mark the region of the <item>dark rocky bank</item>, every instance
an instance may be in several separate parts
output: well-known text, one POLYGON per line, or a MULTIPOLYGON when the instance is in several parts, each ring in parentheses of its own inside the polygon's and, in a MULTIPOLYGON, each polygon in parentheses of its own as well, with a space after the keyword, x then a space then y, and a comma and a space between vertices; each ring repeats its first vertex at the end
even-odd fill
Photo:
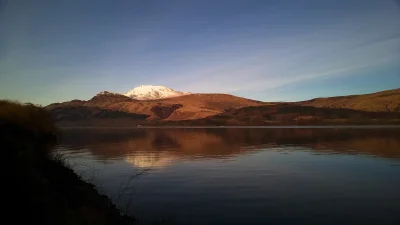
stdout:
POLYGON ((101 224, 135 224, 135 218, 122 215, 108 197, 100 194, 93 185, 84 181, 58 157, 51 153, 58 141, 58 132, 47 111, 38 106, 22 104, 6 101, 0 101, 0 139, 3 151, 3 161, 4 185, 6 189, 4 193, 4 205, 6 209, 4 220, 14 224, 101 224))

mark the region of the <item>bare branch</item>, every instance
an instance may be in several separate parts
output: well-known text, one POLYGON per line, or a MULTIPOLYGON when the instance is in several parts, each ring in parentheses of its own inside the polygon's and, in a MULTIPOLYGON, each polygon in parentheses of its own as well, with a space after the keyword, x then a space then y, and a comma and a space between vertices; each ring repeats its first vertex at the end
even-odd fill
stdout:
POLYGON ((124 195, 129 186, 133 179, 137 178, 151 170, 151 168, 146 168, 144 169, 138 173, 130 177, 127 182, 125 186, 119 193, 115 201, 116 202, 124 195))

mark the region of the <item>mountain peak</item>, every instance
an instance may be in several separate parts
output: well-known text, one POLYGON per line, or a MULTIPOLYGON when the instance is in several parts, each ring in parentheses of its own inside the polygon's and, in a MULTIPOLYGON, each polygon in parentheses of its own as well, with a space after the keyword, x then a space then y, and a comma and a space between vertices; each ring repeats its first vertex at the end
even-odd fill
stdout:
POLYGON ((175 97, 191 94, 190 92, 182 92, 174 90, 174 89, 163 86, 151 85, 141 85, 131 90, 125 94, 124 95, 134 99, 141 100, 149 100, 166 98, 175 97))
POLYGON ((122 95, 117 93, 106 91, 101 91, 103 92, 99 92, 97 95, 97 96, 106 95, 122 95))

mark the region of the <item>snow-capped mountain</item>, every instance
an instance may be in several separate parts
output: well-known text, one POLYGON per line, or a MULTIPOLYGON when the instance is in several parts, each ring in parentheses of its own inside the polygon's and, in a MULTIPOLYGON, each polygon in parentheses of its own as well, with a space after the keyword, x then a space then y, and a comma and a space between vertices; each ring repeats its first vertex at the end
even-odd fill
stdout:
POLYGON ((143 85, 142 85, 133 89, 125 94, 124 95, 134 99, 141 100, 149 100, 165 98, 176 97, 191 94, 190 92, 184 92, 176 91, 170 88, 163 86, 143 85))
POLYGON ((106 95, 121 95, 121 94, 113 92, 105 91, 103 91, 99 93, 98 92, 97 96, 106 95))

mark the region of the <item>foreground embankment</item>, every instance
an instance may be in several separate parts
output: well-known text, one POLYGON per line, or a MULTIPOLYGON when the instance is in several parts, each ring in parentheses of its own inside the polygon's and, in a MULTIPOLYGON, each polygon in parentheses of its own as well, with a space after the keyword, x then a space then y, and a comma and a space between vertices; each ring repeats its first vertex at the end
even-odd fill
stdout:
POLYGON ((58 138, 57 129, 47 111, 38 106, 7 101, 0 101, 0 139, 3 151, 3 173, 7 179, 3 180, 5 188, 3 205, 6 209, 6 219, 15 224, 27 222, 34 224, 134 224, 134 218, 121 215, 120 211, 111 202, 107 196, 99 194, 93 185, 84 181, 58 157, 52 154, 52 149, 56 146, 58 138))

